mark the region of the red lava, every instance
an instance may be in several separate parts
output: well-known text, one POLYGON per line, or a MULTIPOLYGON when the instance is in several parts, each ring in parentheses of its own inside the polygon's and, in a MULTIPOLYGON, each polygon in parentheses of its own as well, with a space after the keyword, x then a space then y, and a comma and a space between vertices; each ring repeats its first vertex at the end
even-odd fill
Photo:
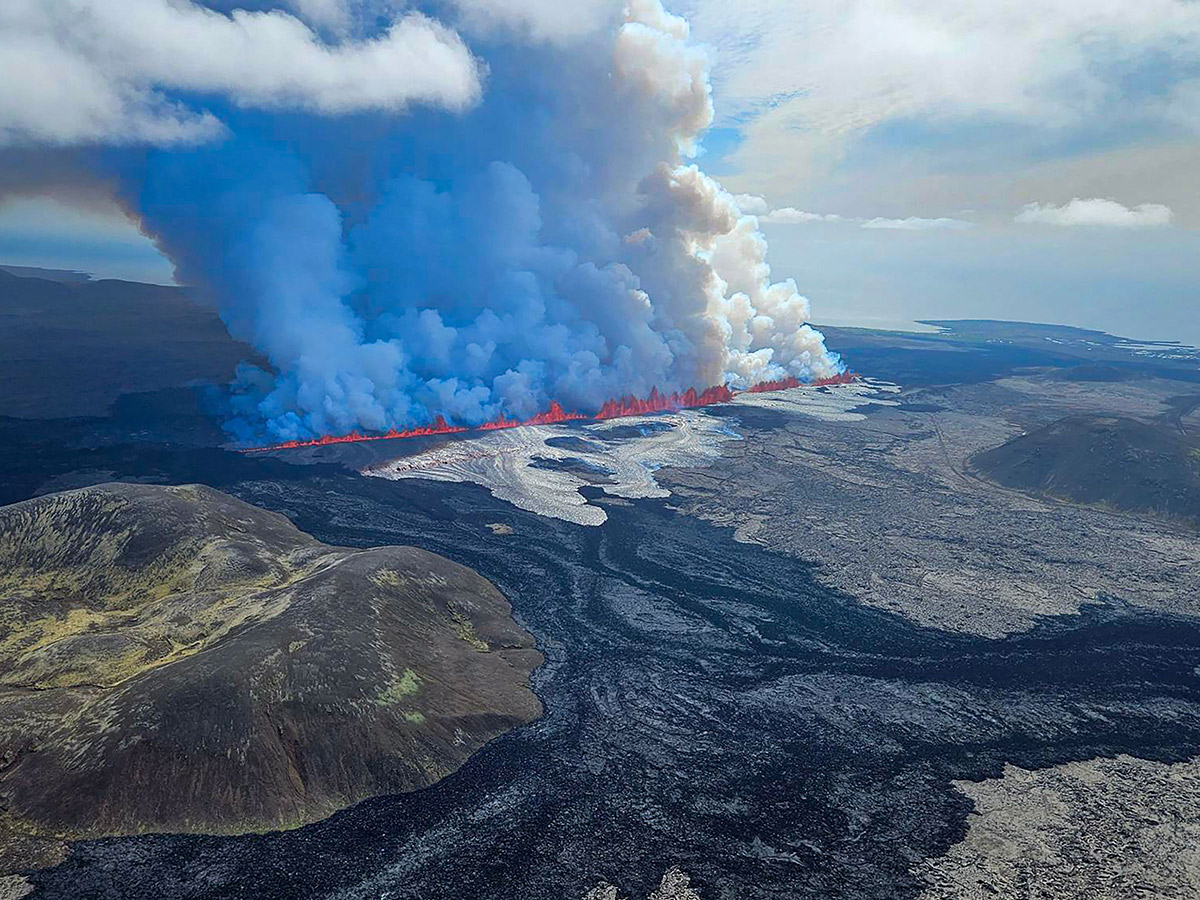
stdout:
MULTIPOLYGON (((698 392, 693 387, 681 393, 662 394, 654 387, 645 399, 629 396, 607 400, 598 412, 592 415, 566 411, 558 401, 552 401, 546 410, 526 420, 508 419, 502 414, 496 419, 472 428, 447 423, 440 414, 428 425, 401 430, 395 429, 375 434, 350 433, 343 435, 328 435, 306 440, 293 440, 267 446, 246 449, 241 452, 261 452, 349 443, 465 433, 472 430, 487 431, 535 425, 555 424, 570 421, 597 421, 729 403, 737 393, 724 384, 698 392)), ((813 386, 843 385, 857 381, 859 376, 848 371, 838 375, 805 383, 794 377, 759 383, 747 389, 748 394, 789 389, 806 384, 813 386)))

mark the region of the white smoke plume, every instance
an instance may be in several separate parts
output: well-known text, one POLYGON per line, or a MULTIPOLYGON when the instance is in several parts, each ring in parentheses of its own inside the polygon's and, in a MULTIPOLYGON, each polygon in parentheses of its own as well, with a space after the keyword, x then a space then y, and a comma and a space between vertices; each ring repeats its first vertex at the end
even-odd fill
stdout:
MULTIPOLYGON (((806 380, 837 374, 841 364, 809 322, 809 305, 792 281, 773 282, 757 220, 693 161, 713 114, 706 54, 690 43, 688 24, 653 0, 589 0, 575 18, 562 15, 565 4, 452 1, 380 26, 378 3, 291 3, 306 19, 268 8, 252 14, 156 0, 136 0, 139 10, 165 5, 189 28, 219 29, 242 23, 241 62, 214 62, 215 75, 189 55, 176 67, 158 57, 121 69, 137 90, 168 103, 181 120, 213 122, 223 139, 155 150, 94 156, 96 170, 122 184, 121 199, 170 255, 182 279, 214 298, 233 334, 252 343, 271 361, 271 372, 245 367, 237 387, 232 432, 242 441, 280 440, 423 424, 439 414, 460 423, 534 415, 552 401, 591 412, 610 397, 729 383, 736 387, 790 375, 806 380), (425 72, 415 95, 390 68, 401 58, 386 49, 416 28, 434 44, 416 44, 443 66, 425 72), (255 42, 286 41, 324 67, 301 75, 256 52, 255 42), (202 84, 216 97, 201 111, 172 89, 202 84)), ((112 58, 91 45, 88 60, 112 58)), ((0 134, 14 132, 0 114, 0 134)))
MULTIPOLYGON (((839 371, 839 361, 826 350, 822 336, 808 325, 810 306, 791 280, 772 284, 766 242, 753 217, 742 214, 737 199, 697 167, 669 159, 661 164, 644 185, 648 194, 661 196, 666 213, 658 231, 680 258, 675 275, 691 270, 695 280, 681 284, 686 304, 705 303, 697 342, 705 351, 698 377, 710 383, 725 381, 739 387, 788 374, 805 378, 826 377, 839 371)), ((665 12, 658 0, 641 0, 631 5, 616 45, 617 71, 662 99, 681 155, 691 155, 713 116, 706 56, 688 44, 687 21, 665 12)), ((654 238, 653 228, 644 237, 654 238)))

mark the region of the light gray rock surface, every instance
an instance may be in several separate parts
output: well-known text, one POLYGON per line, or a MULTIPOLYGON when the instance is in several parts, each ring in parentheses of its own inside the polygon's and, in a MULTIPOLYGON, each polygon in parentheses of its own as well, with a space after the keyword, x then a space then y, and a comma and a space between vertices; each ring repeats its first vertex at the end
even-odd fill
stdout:
POLYGON ((930 883, 921 900, 990 900, 997 897, 1025 900, 1056 900, 1085 897, 1094 900, 1181 900, 1200 897, 1200 760, 1167 764, 1122 756, 1061 765, 1034 772, 1008 765, 1002 778, 954 784, 976 804, 966 838, 943 857, 925 862, 916 872, 930 883))

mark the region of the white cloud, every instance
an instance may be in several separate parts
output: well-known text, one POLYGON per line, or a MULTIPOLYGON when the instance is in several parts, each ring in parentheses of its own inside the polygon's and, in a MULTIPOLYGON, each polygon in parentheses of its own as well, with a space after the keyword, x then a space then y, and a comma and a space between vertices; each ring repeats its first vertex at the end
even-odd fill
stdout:
POLYGON ((224 127, 210 114, 170 99, 170 90, 220 95, 246 107, 303 109, 329 115, 368 110, 394 111, 416 101, 461 108, 475 101, 480 91, 478 66, 458 36, 436 22, 415 14, 402 18, 378 39, 326 44, 301 20, 281 11, 220 13, 183 0, 5 0, 0 5, 0 143, 40 142, 66 145, 91 142, 166 143, 204 140, 220 134, 224 127))
POLYGON ((329 28, 338 31, 344 31, 350 23, 351 17, 350 10, 344 0, 286 0, 287 5, 292 9, 303 19, 315 25, 329 28))
POLYGON ((761 218, 763 222, 775 224, 801 224, 815 222, 836 222, 845 221, 842 216, 835 214, 821 214, 804 211, 791 207, 783 207, 769 212, 761 218))
POLYGON ((736 195, 734 199, 743 214, 757 215, 761 223, 784 225, 818 223, 846 223, 869 229, 912 230, 936 230, 940 229, 959 230, 973 227, 973 223, 965 220, 945 217, 933 218, 913 217, 901 218, 888 218, 878 217, 867 219, 848 217, 837 214, 827 214, 810 212, 791 207, 771 208, 765 199, 756 195, 736 195))
POLYGON ((868 229, 908 230, 912 231, 939 230, 961 230, 973 227, 973 223, 965 220, 945 217, 932 218, 914 217, 901 218, 883 218, 877 217, 862 222, 861 227, 868 229))
POLYGON ((1170 224, 1173 216, 1172 209, 1162 204, 1143 203, 1135 207, 1129 207, 1110 199, 1086 199, 1074 198, 1070 202, 1057 206, 1049 204, 1029 203, 1015 217, 1016 222, 1024 224, 1043 224, 1063 227, 1086 226, 1133 228, 1162 227, 1170 224))
POLYGON ((764 215, 770 212, 770 206, 767 201, 763 197, 751 194, 739 194, 734 196, 734 200, 741 212, 750 215, 764 215))
POLYGON ((964 3, 958 0, 741 0, 690 0, 695 35, 714 46, 717 106, 724 124, 742 127, 746 139, 731 160, 747 177, 730 183, 789 191, 818 170, 835 164, 853 138, 882 123, 926 120, 942 126, 954 121, 996 120, 1065 129, 1097 122, 1116 108, 1141 119, 1200 123, 1186 91, 1163 93, 1168 99, 1157 105, 1128 96, 1127 79, 1141 60, 1154 61, 1154 77, 1170 80, 1200 62, 1200 4, 1189 0, 999 0, 964 3))

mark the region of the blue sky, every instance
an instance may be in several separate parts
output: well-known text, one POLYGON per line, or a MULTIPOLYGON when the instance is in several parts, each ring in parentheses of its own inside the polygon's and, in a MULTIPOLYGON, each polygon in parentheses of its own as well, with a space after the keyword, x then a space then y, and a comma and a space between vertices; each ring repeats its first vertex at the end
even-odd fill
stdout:
POLYGON ((829 324, 903 329, 911 319, 987 318, 1064 323, 1104 330, 1134 338, 1178 340, 1200 345, 1196 261, 1200 248, 1194 232, 1168 228, 1153 234, 1114 233, 1112 229, 975 229, 953 232, 864 229, 844 225, 818 223, 813 225, 767 227, 777 274, 794 274, 813 300, 815 320, 829 324))

